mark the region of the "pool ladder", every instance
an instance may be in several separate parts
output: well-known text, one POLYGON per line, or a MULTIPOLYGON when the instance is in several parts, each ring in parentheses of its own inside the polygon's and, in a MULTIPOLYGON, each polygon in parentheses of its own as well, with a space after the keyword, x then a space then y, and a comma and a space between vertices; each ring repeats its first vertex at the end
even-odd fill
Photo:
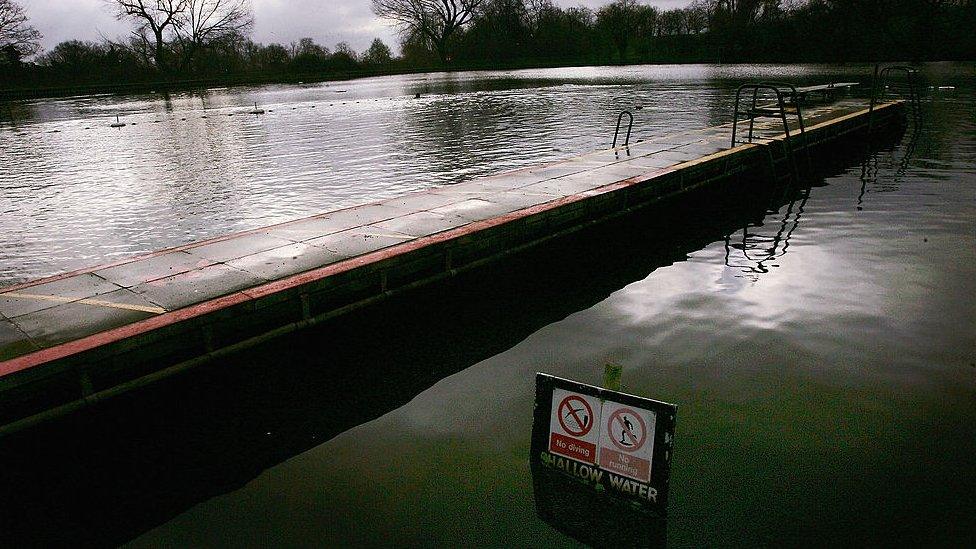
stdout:
MULTIPOLYGON (((787 118, 788 114, 795 116, 800 136, 805 134, 805 127, 801 108, 796 99, 798 95, 795 87, 788 84, 763 82, 740 85, 737 90, 734 110, 731 147, 743 144, 753 144, 757 138, 755 130, 755 120, 765 118, 781 120, 785 137, 783 144, 785 160, 789 162, 794 175, 798 177, 799 172, 795 157, 793 142, 794 135, 787 118), (760 97, 775 96, 775 103, 759 105, 760 97), (743 139, 739 133, 739 126, 748 120, 748 131, 743 139), (747 97, 751 91, 751 102, 747 97), (745 103, 742 96, 746 96, 745 103)), ((769 146, 770 142, 759 143, 766 146, 770 159, 770 164, 774 179, 776 179, 776 160, 773 155, 773 147, 769 146)))
POLYGON ((626 136, 622 146, 629 146, 634 122, 634 117, 632 113, 628 111, 623 111, 618 117, 612 148, 616 149, 619 139, 623 120, 625 116, 629 117, 626 136))
POLYGON ((876 105, 883 102, 886 98, 893 72, 903 74, 907 82, 908 92, 908 101, 911 107, 914 126, 917 130, 921 124, 921 112, 920 87, 917 68, 909 66, 896 65, 884 67, 881 71, 876 64, 872 81, 869 123, 869 129, 873 129, 873 115, 876 105))

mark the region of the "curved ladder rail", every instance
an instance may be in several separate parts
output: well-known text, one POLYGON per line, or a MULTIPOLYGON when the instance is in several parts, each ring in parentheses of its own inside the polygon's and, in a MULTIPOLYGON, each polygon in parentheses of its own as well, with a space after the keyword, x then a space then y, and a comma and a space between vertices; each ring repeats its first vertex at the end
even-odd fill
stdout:
POLYGON ((910 66, 899 65, 887 66, 880 70, 876 64, 872 85, 871 98, 869 110, 872 116, 869 120, 869 129, 873 129, 873 113, 877 104, 883 102, 886 98, 889 82, 893 73, 902 73, 907 81, 909 94, 908 99, 913 111, 913 122, 917 130, 921 123, 921 104, 917 69, 910 66))
POLYGON ((634 117, 632 113, 628 111, 623 111, 618 117, 612 148, 616 149, 619 138, 621 126, 624 116, 629 116, 629 121, 626 136, 623 146, 629 146, 634 122, 634 117))
MULTIPOLYGON (((793 169, 794 175, 799 176, 799 171, 795 160, 793 142, 794 135, 791 131, 787 117, 787 112, 792 108, 798 122, 798 128, 801 135, 805 133, 805 125, 800 107, 796 101, 798 95, 795 87, 788 84, 764 82, 740 85, 737 90, 734 111, 731 144, 731 148, 743 144, 753 143, 756 138, 755 131, 755 120, 759 118, 769 118, 776 119, 782 122, 785 137, 784 144, 784 151, 793 169), (759 105, 760 92, 775 96, 775 103, 771 105, 759 105), (739 138, 739 123, 749 121, 747 137, 743 140, 739 138), (743 95, 749 96, 747 92, 751 92, 752 98, 748 108, 743 109, 743 95), (787 96, 793 99, 788 101, 787 96)), ((770 162, 775 175, 775 160, 769 147, 770 162)))

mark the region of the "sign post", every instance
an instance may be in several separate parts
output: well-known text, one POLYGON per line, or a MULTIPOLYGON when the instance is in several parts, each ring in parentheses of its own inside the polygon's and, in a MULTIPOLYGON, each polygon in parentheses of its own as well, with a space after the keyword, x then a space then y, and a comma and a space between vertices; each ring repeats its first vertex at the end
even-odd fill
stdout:
POLYGON ((674 405, 559 378, 539 373, 536 379, 536 395, 531 456, 532 468, 558 471, 595 490, 620 500, 628 501, 641 510, 660 517, 666 517, 676 409, 674 405))

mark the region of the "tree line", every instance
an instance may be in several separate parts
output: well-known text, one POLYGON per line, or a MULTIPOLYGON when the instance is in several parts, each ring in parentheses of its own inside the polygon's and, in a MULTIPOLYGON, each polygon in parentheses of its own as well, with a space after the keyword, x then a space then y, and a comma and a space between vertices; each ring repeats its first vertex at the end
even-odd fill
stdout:
POLYGON ((248 0, 106 0, 119 19, 131 23, 131 35, 119 40, 65 41, 46 52, 39 52, 40 34, 30 25, 28 12, 15 0, 0 0, 0 87, 69 85, 73 84, 260 77, 269 78, 453 68, 475 68, 625 63, 694 62, 817 62, 892 60, 972 60, 976 55, 976 0, 693 0, 687 7, 663 10, 636 0, 614 0, 595 10, 583 6, 563 8, 548 0, 372 0, 374 13, 396 25, 401 37, 399 56, 377 38, 365 52, 357 53, 345 42, 328 48, 307 37, 291 44, 258 44, 250 38, 255 23, 248 0))

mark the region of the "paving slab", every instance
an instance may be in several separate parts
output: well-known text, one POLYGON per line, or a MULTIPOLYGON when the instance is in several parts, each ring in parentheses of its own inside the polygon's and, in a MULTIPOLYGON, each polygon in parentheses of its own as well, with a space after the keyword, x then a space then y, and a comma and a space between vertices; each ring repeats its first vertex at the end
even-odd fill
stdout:
POLYGON ((537 183, 546 179, 547 177, 541 174, 533 174, 524 170, 522 171, 488 177, 478 181, 480 185, 491 188, 503 190, 516 189, 537 183))
POLYGON ((347 257, 325 248, 303 243, 298 243, 291 245, 277 248, 229 261, 227 265, 267 280, 276 280, 337 262, 347 257))
POLYGON ((368 204, 366 205, 325 213, 296 222, 269 228, 264 234, 293 241, 302 242, 313 239, 405 215, 412 212, 384 204, 368 204))
POLYGON ((349 222, 338 222, 334 219, 328 218, 312 218, 277 226, 271 227, 262 232, 266 235, 295 242, 301 242, 349 229, 349 222))
POLYGON ((462 217, 449 215, 441 215, 429 212, 419 212, 368 226, 365 230, 369 231, 374 230, 381 233, 387 231, 406 234, 419 237, 438 233, 470 223, 470 221, 462 217))
POLYGON ((211 299, 220 297, 266 282, 263 278, 223 264, 215 264, 207 267, 134 286, 132 290, 157 305, 171 311, 211 299))
POLYGON ((436 189, 429 191, 433 194, 443 194, 461 198, 462 200, 472 198, 479 198, 487 195, 515 193, 520 191, 524 187, 512 188, 504 188, 493 185, 486 185, 483 180, 475 180, 475 181, 452 185, 436 189))
POLYGON ((186 252, 200 258, 214 262, 224 262, 279 247, 286 246, 294 242, 266 234, 260 233, 241 236, 190 248, 186 252))
POLYGON ((677 152, 689 154, 694 158, 702 157, 719 152, 728 148, 730 144, 729 142, 718 143, 717 141, 702 141, 683 146, 674 150, 677 152))
POLYGON ((592 169, 602 167, 606 163, 603 161, 594 160, 583 157, 578 157, 568 160, 564 161, 561 163, 580 167, 584 169, 592 169))
POLYGON ((38 348, 13 322, 4 318, 0 320, 0 361, 12 358, 37 350, 38 348))
POLYGON ((642 166, 625 162, 620 162, 586 173, 591 174, 593 178, 601 183, 599 186, 613 183, 638 176, 646 173, 650 170, 642 166))
POLYGON ((473 221, 479 221, 495 217, 509 213, 514 210, 512 206, 498 203, 484 198, 475 198, 455 203, 432 210, 430 211, 439 215, 458 216, 473 221))
POLYGON ((370 253, 415 239, 416 237, 392 231, 374 229, 372 233, 365 228, 346 231, 307 241, 307 244, 323 248, 343 258, 349 258, 370 253))
POLYGON ((9 319, 58 306, 62 304, 116 291, 120 287, 92 273, 84 273, 72 277, 32 286, 19 290, 0 293, 0 314, 9 319))
POLYGON ((645 141, 632 144, 627 147, 634 155, 649 155, 675 148, 686 142, 698 137, 698 135, 678 139, 678 144, 667 142, 645 141))
POLYGON ((679 150, 668 150, 660 153, 656 153, 652 158, 670 162, 670 165, 675 165, 702 157, 704 155, 699 155, 683 152, 679 150))
POLYGON ((554 195, 558 197, 565 197, 596 188, 611 182, 605 177, 601 179, 601 176, 593 171, 587 171, 573 176, 545 181, 525 188, 526 192, 533 192, 554 195))
POLYGON ((404 210, 403 215, 421 211, 431 210, 442 206, 463 200, 464 199, 448 194, 439 194, 427 192, 422 192, 418 193, 414 193, 393 199, 384 201, 384 205, 393 207, 404 210))
POLYGON ((637 153, 633 148, 628 151, 625 147, 617 150, 606 150, 588 154, 583 157, 586 161, 596 163, 595 167, 599 167, 618 162, 637 155, 637 153))
POLYGON ((108 268, 95 271, 95 274, 123 288, 128 288, 140 284, 212 265, 213 261, 182 251, 176 251, 139 260, 108 268))
POLYGON ((528 170, 531 174, 540 176, 543 180, 553 179, 578 173, 592 168, 593 165, 581 163, 577 165, 570 163, 563 163, 536 169, 528 170))
POLYGON ((650 171, 651 170, 665 168, 675 165, 677 163, 673 157, 658 155, 653 155, 649 156, 643 156, 631 158, 619 164, 639 167, 650 171))
POLYGON ((521 188, 518 192, 504 193, 485 197, 485 199, 509 208, 511 213, 513 212, 554 201, 562 197, 558 195, 537 191, 526 191, 521 188))
POLYGON ((149 312, 159 307, 150 301, 128 289, 119 289, 113 292, 97 296, 97 300, 92 299, 65 304, 20 316, 12 319, 16 326, 42 348, 78 339, 158 315, 163 311, 149 312))

